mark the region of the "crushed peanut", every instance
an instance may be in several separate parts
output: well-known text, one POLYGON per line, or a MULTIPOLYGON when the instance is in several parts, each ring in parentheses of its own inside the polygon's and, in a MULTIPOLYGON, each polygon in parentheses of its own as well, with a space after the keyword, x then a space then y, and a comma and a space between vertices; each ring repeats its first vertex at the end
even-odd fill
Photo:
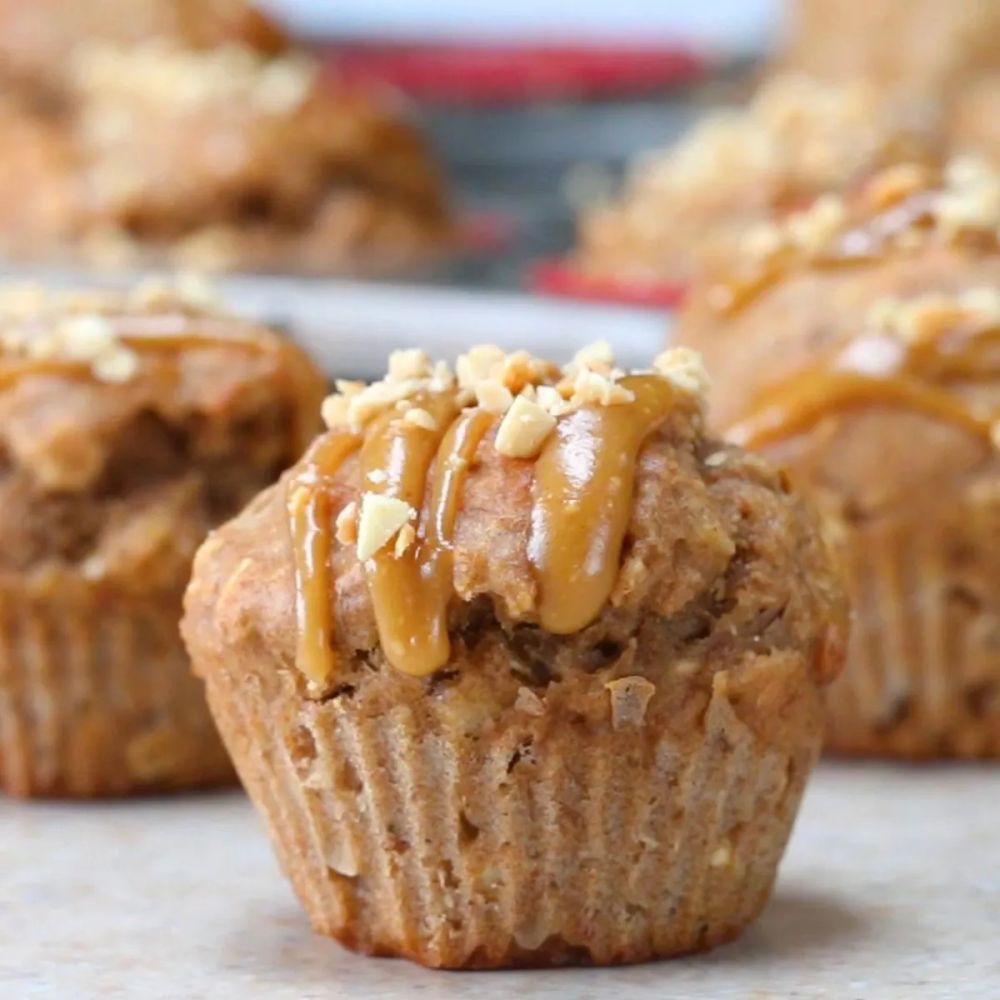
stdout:
POLYGON ((721 868, 728 867, 731 863, 733 859, 733 854, 732 849, 728 842, 722 842, 716 848, 711 855, 709 861, 710 866, 714 868, 721 868))
POLYGON ((351 501, 342 508, 335 520, 335 537, 340 544, 347 545, 353 544, 357 541, 358 531, 358 506, 356 501, 351 501))
POLYGON ((406 523, 398 531, 394 548, 394 555, 397 559, 402 557, 407 550, 413 543, 416 537, 416 533, 412 524, 406 523))
POLYGON ((389 542, 403 526, 416 516, 416 511, 403 500, 374 493, 366 492, 362 497, 357 533, 357 555, 359 560, 364 562, 371 558, 389 542))
POLYGON ((866 315, 866 325, 874 331, 896 337, 908 343, 915 343, 933 340, 954 330, 963 323, 985 328, 1000 326, 1000 290, 990 287, 976 287, 951 296, 943 293, 930 293, 909 299, 886 298, 874 302, 866 315))
POLYGON ((410 407, 404 414, 403 418, 404 422, 433 432, 437 429, 437 423, 432 414, 423 408, 415 407, 410 407))
POLYGON ((703 399, 711 386, 711 380, 706 370, 701 356, 698 352, 686 347, 674 347, 666 350, 656 357, 653 364, 654 370, 668 380, 678 389, 690 395, 703 399))
POLYGON ((527 459, 538 456, 544 442, 556 425, 556 418, 538 403, 533 401, 524 395, 519 395, 507 411, 497 431, 495 442, 496 449, 500 454, 513 458, 527 459))

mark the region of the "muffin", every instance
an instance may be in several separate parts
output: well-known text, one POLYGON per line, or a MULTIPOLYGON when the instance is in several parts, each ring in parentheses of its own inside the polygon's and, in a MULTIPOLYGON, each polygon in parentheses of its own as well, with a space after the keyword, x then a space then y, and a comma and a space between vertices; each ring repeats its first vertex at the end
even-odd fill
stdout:
POLYGON ((730 441, 758 449, 788 467, 795 482, 816 501, 846 569, 855 611, 847 668, 828 694, 828 746, 838 752, 905 757, 996 757, 1000 752, 1000 257, 1000 175, 976 161, 961 160, 939 172, 913 167, 896 167, 846 199, 828 199, 770 232, 771 253, 749 261, 737 278, 705 285, 680 321, 680 341, 703 350, 714 377, 711 418, 730 441))
MULTIPOLYGON (((28 205, 0 220, 0 245, 7 257, 69 256, 112 267, 163 262, 195 268, 321 272, 384 271, 419 264, 440 253, 452 232, 440 175, 419 135, 388 102, 321 78, 316 62, 297 54, 270 58, 236 45, 199 53, 158 41, 125 50, 94 44, 79 48, 73 64, 71 98, 64 110, 46 115, 22 108, 19 120, 60 149, 59 169, 43 172, 29 188, 28 205), (48 208, 56 200, 60 211, 34 209, 35 201, 48 208)), ((0 167, 0 190, 7 183, 0 167)))
POLYGON ((79 45, 97 41, 126 46, 158 38, 191 48, 210 48, 237 42, 271 54, 284 47, 284 39, 278 27, 246 0, 101 0, 97 2, 67 3, 63 0, 0 0, 0 77, 8 87, 14 86, 37 98, 58 99, 65 87, 64 74, 79 45))
POLYGON ((573 264, 585 275, 599 279, 614 278, 626 282, 687 283, 738 254, 750 226, 810 202, 821 193, 844 186, 899 158, 931 155, 934 143, 928 131, 905 119, 863 82, 831 86, 790 74, 766 82, 746 108, 717 111, 701 121, 673 147, 643 157, 630 171, 623 194, 614 202, 596 205, 582 214, 573 264))
POLYGON ((300 455, 313 431, 323 384, 309 361, 295 347, 267 329, 231 317, 208 303, 200 286, 187 283, 178 291, 147 285, 128 295, 7 290, 0 297, 0 788, 13 795, 98 796, 214 785, 235 779, 180 640, 178 624, 192 557, 211 527, 229 517, 300 455))
POLYGON ((765 462, 705 435, 702 425, 704 370, 692 352, 667 352, 650 372, 625 376, 602 343, 584 351, 563 371, 528 354, 479 346, 460 358, 455 373, 414 350, 392 355, 387 378, 370 386, 346 384, 324 404, 325 432, 284 478, 205 542, 196 559, 182 630, 220 731, 315 929, 365 953, 404 956, 429 966, 459 968, 631 962, 705 949, 736 936, 764 905, 822 734, 820 689, 838 671, 843 635, 842 592, 810 513, 765 462))
POLYGON ((866 81, 888 98, 904 100, 912 106, 935 114, 948 107, 959 91, 984 72, 1000 69, 1000 6, 993 0, 965 0, 949 3, 938 0, 797 0, 791 5, 786 44, 781 60, 782 68, 833 82, 866 81))
POLYGON ((982 78, 964 90, 956 103, 951 120, 950 140, 953 148, 959 154, 971 154, 988 160, 996 166, 1000 166, 1000 72, 982 78))

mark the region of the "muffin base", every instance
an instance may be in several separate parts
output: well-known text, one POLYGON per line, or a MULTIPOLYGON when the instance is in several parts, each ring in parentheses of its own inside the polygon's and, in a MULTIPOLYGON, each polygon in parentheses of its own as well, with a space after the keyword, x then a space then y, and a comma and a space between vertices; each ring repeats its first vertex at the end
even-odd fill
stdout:
POLYGON ((489 737, 469 739, 431 724, 419 704, 398 704, 384 713, 365 716, 349 695, 313 702, 303 696, 301 680, 292 671, 249 672, 244 663, 215 663, 206 671, 209 702, 247 790, 267 820, 277 853, 315 929, 364 954, 406 957, 429 967, 458 969, 632 963, 704 950, 734 938, 764 908, 821 738, 821 705, 811 681, 783 705, 786 733, 778 746, 742 722, 721 675, 695 728, 676 735, 652 726, 642 734, 591 721, 545 720, 505 712, 489 737))
POLYGON ((176 627, 180 614, 180 595, 127 597, 66 576, 28 587, 19 582, 0 579, 0 790, 18 797, 97 797, 204 787, 232 783, 235 775, 205 705, 202 686, 193 676, 176 627))
POLYGON ((1000 482, 983 479, 962 495, 935 498, 934 509, 922 518, 919 509, 906 518, 895 518, 849 528, 840 547, 856 611, 846 669, 827 691, 828 731, 827 750, 836 754, 914 759, 1000 759, 1000 482))

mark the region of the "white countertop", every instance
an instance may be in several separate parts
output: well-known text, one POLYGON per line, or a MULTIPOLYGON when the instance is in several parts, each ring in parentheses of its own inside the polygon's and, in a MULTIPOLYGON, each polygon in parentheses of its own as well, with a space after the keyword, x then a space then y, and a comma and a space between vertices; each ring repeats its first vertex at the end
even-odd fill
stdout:
POLYGON ((771 905, 741 941, 705 956, 623 969, 469 974, 428 972, 404 962, 361 958, 311 933, 279 871, 251 807, 239 793, 85 805, 0 802, 0 998, 185 1000, 189 998, 276 1000, 320 998, 587 998, 757 1000, 768 998, 1000 998, 1000 767, 901 768, 824 764, 814 778, 771 905))

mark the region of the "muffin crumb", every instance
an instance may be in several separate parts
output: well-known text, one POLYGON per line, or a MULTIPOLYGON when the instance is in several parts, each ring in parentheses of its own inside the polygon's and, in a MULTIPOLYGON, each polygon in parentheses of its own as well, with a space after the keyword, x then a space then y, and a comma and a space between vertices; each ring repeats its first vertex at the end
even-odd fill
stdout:
POLYGON ((644 721, 647 707, 656 690, 655 684, 640 676, 630 676, 606 682, 605 687, 609 690, 613 729, 618 730, 630 726, 641 726, 644 721))

